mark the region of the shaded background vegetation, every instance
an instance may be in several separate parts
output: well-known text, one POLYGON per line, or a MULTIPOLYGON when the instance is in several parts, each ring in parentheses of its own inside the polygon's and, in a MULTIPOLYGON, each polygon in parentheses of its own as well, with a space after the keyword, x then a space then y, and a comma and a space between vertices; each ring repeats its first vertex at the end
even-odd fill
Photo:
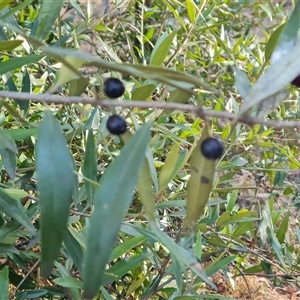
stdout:
MULTIPOLYGON (((265 73, 282 29, 292 10, 292 3, 248 1, 154 1, 111 1, 109 11, 104 3, 78 3, 74 1, 46 6, 45 2, 19 1, 0 3, 1 14, 0 71, 1 75, 0 149, 1 158, 0 191, 0 244, 1 260, 0 289, 4 299, 82 299, 83 291, 98 290, 97 259, 102 253, 92 252, 92 241, 119 233, 114 248, 103 251, 110 257, 101 262, 107 271, 101 277, 101 287, 95 299, 236 299, 286 299, 295 298, 299 289, 299 250, 300 232, 298 222, 299 192, 298 188, 299 150, 299 129, 292 126, 269 126, 264 120, 297 122, 299 117, 299 91, 289 84, 279 102, 257 112, 261 124, 238 123, 234 129, 228 119, 212 116, 207 123, 213 135, 224 140, 225 154, 217 163, 213 187, 208 204, 192 232, 182 227, 186 213, 187 185, 190 173, 189 158, 205 125, 205 118, 187 110, 183 104, 197 105, 216 113, 239 113, 248 84, 246 77, 253 84, 265 73), (116 76, 124 81, 126 91, 120 102, 144 100, 158 109, 112 105, 108 106, 82 103, 54 104, 50 101, 26 101, 1 94, 6 91, 39 94, 47 93, 65 96, 83 96, 90 99, 103 99, 103 79, 116 76), (115 189, 119 194, 115 197, 116 205, 107 215, 94 221, 89 217, 102 210, 96 208, 98 183, 106 191, 115 189), (133 136, 113 136, 106 130, 106 119, 111 112, 124 117, 133 136), (139 185, 130 206, 125 191, 128 187, 121 176, 124 169, 130 177, 150 178, 153 191, 139 185), (150 173, 140 175, 135 169, 144 156, 148 133, 150 140, 147 155, 150 173), (182 109, 165 110, 160 107, 164 102, 182 104, 182 109), (183 72, 174 83, 166 69, 183 72), (125 217, 116 214, 117 206, 126 207, 125 201, 129 207, 125 217), (54 146, 52 160, 47 160, 44 151, 54 146), (66 197, 68 185, 75 188, 71 197, 66 197), (187 80, 193 76, 199 80, 198 86, 187 80), (123 150, 126 143, 136 158, 123 150), (128 63, 147 67, 130 69, 128 63), (42 270, 48 276, 41 277, 40 268, 42 250, 42 270), (233 72, 232 66, 238 67, 241 72, 233 72), (80 50, 84 54, 74 54, 73 49, 80 50), (122 225, 115 230, 110 223, 122 225), (151 122, 151 136, 146 127, 151 122), (68 216, 67 228, 62 220, 68 216), (154 217, 157 228, 150 224, 154 217), (129 143, 135 137, 139 143, 129 143), (44 223, 44 235, 39 232, 44 223), (107 172, 109 165, 114 173, 107 172), (56 226, 50 219, 57 220, 56 226)), ((293 40, 293 33, 287 37, 293 40)))

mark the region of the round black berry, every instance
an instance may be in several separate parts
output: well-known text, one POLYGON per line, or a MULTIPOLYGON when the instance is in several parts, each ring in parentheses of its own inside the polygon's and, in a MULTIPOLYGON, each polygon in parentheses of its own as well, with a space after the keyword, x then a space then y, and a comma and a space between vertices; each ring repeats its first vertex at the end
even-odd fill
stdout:
POLYGON ((224 147, 222 141, 216 138, 210 137, 209 137, 202 142, 201 147, 201 151, 203 155, 205 158, 214 160, 218 159, 222 156, 224 149, 224 147))
POLYGON ((112 115, 108 118, 106 126, 108 130, 111 134, 119 135, 125 133, 127 129, 127 125, 126 122, 123 117, 122 117, 118 115, 112 115))
POLYGON ((293 85, 297 87, 300 87, 300 75, 299 75, 290 83, 293 85))
POLYGON ((121 81, 117 78, 109 78, 104 81, 104 92, 107 97, 113 98, 117 98, 123 95, 125 91, 125 87, 122 81, 121 81))

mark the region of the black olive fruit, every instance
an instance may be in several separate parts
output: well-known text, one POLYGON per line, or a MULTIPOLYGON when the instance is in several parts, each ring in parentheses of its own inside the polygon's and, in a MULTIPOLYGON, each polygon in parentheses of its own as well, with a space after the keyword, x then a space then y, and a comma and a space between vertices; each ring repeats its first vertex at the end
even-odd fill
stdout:
POLYGON ((121 81, 117 78, 107 78, 104 82, 104 92, 107 97, 112 98, 117 98, 123 95, 125 91, 125 87, 122 81, 121 81))
POLYGON ((108 130, 111 134, 120 135, 126 132, 127 128, 127 126, 126 122, 124 118, 118 115, 111 115, 108 119, 106 125, 106 126, 108 130))
POLYGON ((290 83, 293 85, 297 87, 300 87, 300 75, 299 75, 290 83))
POLYGON ((201 143, 201 151, 204 157, 208 159, 214 160, 218 159, 222 156, 224 149, 224 148, 223 144, 221 140, 213 137, 210 137, 206 139, 201 143))

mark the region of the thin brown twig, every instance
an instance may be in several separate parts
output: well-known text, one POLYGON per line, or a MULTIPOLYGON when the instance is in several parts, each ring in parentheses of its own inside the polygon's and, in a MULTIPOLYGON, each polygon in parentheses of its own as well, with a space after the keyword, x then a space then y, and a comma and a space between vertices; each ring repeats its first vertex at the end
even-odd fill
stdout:
POLYGON ((29 270, 16 287, 12 293, 9 297, 9 299, 12 299, 20 287, 26 279, 33 271, 37 266, 39 264, 40 260, 37 260, 34 264, 29 270))
POLYGON ((78 103, 96 105, 104 107, 114 107, 118 106, 123 107, 133 107, 153 109, 176 110, 192 112, 202 118, 206 118, 206 117, 231 120, 236 120, 251 127, 256 124, 260 124, 279 129, 284 128, 300 128, 300 121, 288 121, 266 120, 262 118, 249 116, 237 116, 236 114, 224 111, 216 111, 207 109, 203 109, 190 104, 170 103, 160 102, 136 101, 101 100, 96 101, 95 99, 91 98, 75 96, 63 96, 48 94, 34 94, 22 92, 18 92, 0 91, 0 99, 10 98, 25 101, 31 100, 34 101, 52 103, 73 104, 78 103))
POLYGON ((251 290, 247 280, 245 277, 243 272, 234 264, 233 263, 233 267, 237 269, 240 273, 240 276, 242 276, 245 283, 247 287, 250 299, 253 300, 252 293, 251 295, 251 290))

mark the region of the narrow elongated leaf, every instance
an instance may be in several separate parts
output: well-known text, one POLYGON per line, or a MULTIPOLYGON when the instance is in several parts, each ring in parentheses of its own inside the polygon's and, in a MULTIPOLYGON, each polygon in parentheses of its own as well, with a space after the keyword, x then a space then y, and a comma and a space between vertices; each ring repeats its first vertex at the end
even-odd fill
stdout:
POLYGON ((0 155, 2 159, 4 167, 5 167, 7 173, 12 180, 14 180, 16 168, 16 164, 17 158, 16 156, 17 150, 15 143, 8 133, 4 130, 0 128, 0 155))
POLYGON ((150 65, 155 65, 160 66, 164 61, 169 52, 173 40, 177 33, 177 31, 173 31, 168 35, 165 31, 158 40, 151 54, 150 61, 150 65))
MULTIPOLYGON (((90 129, 88 132, 85 155, 84 156, 84 162, 82 170, 84 177, 85 177, 90 180, 95 182, 97 178, 97 163, 96 150, 96 146, 94 140, 93 129, 90 129)), ((95 189, 95 188, 88 180, 84 180, 85 184, 85 187, 88 198, 91 204, 93 201, 95 189)))
POLYGON ((25 211, 22 205, 17 201, 4 192, 0 190, 0 210, 9 216, 10 216, 20 223, 22 225, 29 230, 32 235, 35 235, 35 229, 25 211))
POLYGON ((166 101, 169 103, 181 103, 186 104, 191 96, 190 92, 186 91, 176 88, 168 88, 169 93, 170 92, 168 97, 166 101))
POLYGON ((286 234, 288 230, 289 218, 290 215, 289 212, 287 212, 284 217, 278 230, 276 233, 276 236, 277 238, 280 243, 284 243, 285 237, 286 234))
POLYGON ((177 144, 175 144, 172 149, 168 156, 162 169, 160 175, 159 179, 160 183, 160 189, 161 189, 165 188, 168 183, 172 180, 181 169, 184 165, 188 155, 188 150, 184 149, 180 152, 179 153, 179 148, 177 144))
POLYGON ((279 38, 283 30, 286 23, 285 23, 280 26, 273 32, 266 45, 265 50, 265 59, 267 62, 270 58, 275 48, 279 38))
POLYGON ((164 188, 169 182, 169 181, 174 169, 174 164, 177 160, 179 155, 179 148, 178 144, 174 144, 170 152, 169 152, 164 164, 162 168, 160 173, 159 178, 160 189, 164 188))
MULTIPOLYGON (((22 227, 22 224, 16 220, 14 220, 12 221, 7 223, 3 226, 0 229, 0 241, 1 241, 13 234, 15 232, 22 227)), ((37 205, 33 205, 25 212, 28 218, 29 219, 30 219, 35 215, 38 208, 38 206, 37 205)))
POLYGON ((296 43, 300 20, 300 2, 296 2, 295 8, 290 18, 286 24, 280 37, 278 43, 278 45, 275 49, 271 58, 272 64, 266 72, 251 88, 240 110, 239 115, 245 114, 254 107, 260 106, 263 101, 273 96, 282 91, 288 83, 292 82, 299 74, 300 64, 300 58, 299 54, 300 48, 300 43, 296 43))
POLYGON ((68 288, 82 289, 83 285, 83 283, 77 279, 71 276, 65 276, 67 277, 62 277, 54 279, 53 281, 58 285, 68 288))
POLYGON ((15 153, 17 152, 17 148, 16 145, 14 141, 8 133, 7 131, 0 128, 0 147, 6 149, 7 149, 15 153))
POLYGON ((78 70, 82 65, 84 62, 84 60, 76 58, 77 57, 66 57, 65 60, 68 63, 63 65, 61 68, 57 73, 55 81, 51 87, 50 90, 51 90, 55 91, 57 88, 71 80, 81 78, 83 81, 83 83, 87 83, 86 82, 82 77, 78 70), (72 66, 72 69, 69 68, 69 66, 72 66), (73 72, 76 70, 78 72, 73 72))
POLYGON ((135 256, 132 257, 128 259, 123 259, 114 264, 113 266, 106 270, 107 273, 116 276, 116 278, 112 277, 111 275, 107 276, 104 276, 103 283, 104 284, 108 284, 115 280, 121 278, 127 273, 131 271, 136 267, 139 265, 149 257, 153 255, 154 254, 148 253, 142 253, 142 254, 135 256))
POLYGON ((149 97, 150 97, 155 88, 155 84, 150 84, 143 86, 137 89, 132 92, 132 95, 131 99, 134 100, 145 100, 149 97))
POLYGON ((127 252, 133 248, 137 246, 147 239, 145 236, 138 236, 131 238, 120 244, 116 247, 113 250, 111 255, 110 260, 113 260, 119 257, 127 252))
POLYGON ((39 39, 43 40, 46 38, 55 22, 55 21, 61 10, 64 2, 63 0, 57 0, 55 1, 42 1, 41 6, 38 17, 38 25, 35 33, 34 36, 39 39))
POLYGON ((101 284, 103 284, 103 278, 106 264, 110 256, 123 218, 131 201, 133 191, 137 183, 142 166, 144 162, 146 149, 150 138, 150 129, 151 123, 146 123, 129 141, 120 154, 109 166, 106 170, 99 183, 100 187, 95 194, 95 209, 90 222, 90 230, 88 236, 86 253, 83 273, 85 298, 91 299, 97 292, 101 284))
POLYGON ((205 158, 201 152, 200 148, 202 143, 209 135, 208 127, 206 126, 195 148, 194 148, 190 163, 190 173, 191 175, 187 187, 187 198, 186 213, 185 224, 188 228, 194 225, 200 217, 206 205, 210 195, 213 184, 215 169, 215 160, 205 158))
POLYGON ((25 65, 33 63, 39 61, 42 57, 43 59, 43 55, 26 55, 28 56, 14 58, 10 58, 9 60, 2 62, 0 62, 0 75, 2 75, 8 72, 12 71, 25 65))
MULTIPOLYGON (((22 88, 21 92, 25 92, 30 93, 31 91, 31 83, 29 74, 26 67, 24 74, 23 73, 22 88)), ((17 100, 15 101, 19 103, 20 109, 24 112, 25 116, 29 107, 29 101, 25 101, 17 100)))
MULTIPOLYGON (((217 90, 207 83, 202 79, 194 76, 188 75, 183 72, 173 70, 161 67, 155 66, 147 66, 135 64, 121 64, 113 63, 109 62, 97 57, 84 53, 67 49, 63 49, 54 47, 40 47, 44 52, 60 61, 66 65, 66 61, 64 56, 70 56, 82 59, 85 61, 84 64, 86 66, 91 66, 98 67, 120 72, 127 74, 144 77, 150 79, 159 81, 186 91, 192 95, 194 93, 192 89, 196 87, 201 87, 218 95, 221 93, 217 90)), ((2 24, 0 19, 0 25, 2 24)), ((26 36, 23 37, 27 38, 26 36)))
POLYGON ((245 73, 238 68, 234 66, 232 66, 233 72, 234 70, 235 80, 235 85, 243 99, 245 99, 251 87, 251 83, 249 79, 245 73))
POLYGON ((0 286, 1 296, 1 300, 8 300, 9 298, 9 280, 8 276, 9 272, 8 266, 6 266, 1 270, 0 275, 0 286))
POLYGON ((172 273, 174 274, 178 290, 178 291, 180 295, 182 291, 183 281, 182 270, 181 266, 176 257, 172 254, 171 253, 172 269, 172 273))
MULTIPOLYGON (((137 190, 140 197, 140 201, 141 201, 146 211, 146 215, 152 220, 155 220, 155 196, 153 188, 153 181, 151 175, 150 166, 151 160, 147 157, 145 160, 142 167, 139 178, 137 186, 137 190)), ((126 144, 130 139, 132 135, 128 130, 123 136, 123 139, 126 144)), ((146 152, 150 151, 148 147, 146 152)), ((147 152, 146 155, 147 156, 147 152)))
POLYGON ((84 92, 86 89, 89 83, 89 78, 76 78, 78 79, 74 79, 69 82, 69 95, 72 96, 81 96, 84 92))
POLYGON ((299 1, 295 1, 295 6, 293 11, 290 16, 290 17, 284 26, 281 34, 279 38, 276 46, 272 54, 271 59, 272 63, 274 63, 280 59, 284 55, 288 53, 295 45, 297 41, 298 37, 298 33, 300 25, 300 3, 299 1))
POLYGON ((235 260, 237 256, 230 256, 225 258, 217 260, 210 264, 206 269, 207 275, 210 276, 211 276, 225 267, 234 260, 235 260))
MULTIPOLYGON (((82 286, 81 288, 76 288, 72 283, 72 285, 68 290, 71 295, 70 294, 72 300, 82 300, 81 292, 80 291, 82 290, 82 286)), ((60 273, 63 279, 64 278, 69 278, 70 276, 70 275, 67 269, 62 264, 55 261, 54 264, 57 269, 58 273, 60 273)))
POLYGON ((69 230, 67 230, 63 238, 63 241, 66 248, 69 253, 71 258, 78 269, 81 271, 83 256, 83 251, 78 241, 77 241, 69 230))
POLYGON ((150 225, 157 239, 176 257, 178 261, 185 265, 187 268, 191 268, 201 279, 215 289, 216 289, 216 287, 214 283, 209 279, 205 271, 203 266, 199 263, 196 256, 190 251, 186 249, 181 247, 175 243, 173 239, 172 239, 167 235, 159 229, 155 222, 149 222, 150 225))
POLYGON ((186 0, 186 3, 188 15, 191 22, 192 23, 196 22, 195 21, 196 13, 196 5, 193 0, 186 0))
POLYGON ((44 119, 40 126, 36 151, 37 170, 38 180, 38 186, 41 211, 41 232, 42 254, 41 264, 43 276, 47 276, 51 271, 52 265, 59 251, 66 228, 71 200, 72 193, 76 183, 74 171, 74 161, 67 147, 65 139, 58 123, 52 115, 50 111, 46 111, 44 119))
POLYGON ((6 130, 6 132, 13 140, 17 141, 30 137, 34 135, 37 135, 39 130, 38 128, 29 128, 27 129, 14 129, 6 130))
POLYGON ((4 9, 5 7, 9 6, 10 2, 9 0, 1 0, 0 3, 0 10, 4 9))
POLYGON ((14 49, 23 43, 23 40, 13 40, 9 41, 1 41, 0 44, 0 51, 10 51, 14 49))

